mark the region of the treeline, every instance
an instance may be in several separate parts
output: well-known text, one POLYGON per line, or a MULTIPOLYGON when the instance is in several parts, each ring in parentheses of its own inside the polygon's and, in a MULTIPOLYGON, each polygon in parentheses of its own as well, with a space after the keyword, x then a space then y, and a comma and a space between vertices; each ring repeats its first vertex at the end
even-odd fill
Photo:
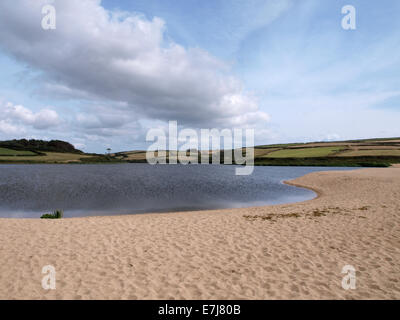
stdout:
POLYGON ((5 141, 0 141, 0 147, 7 148, 15 150, 32 151, 38 153, 47 151, 48 152, 73 153, 79 154, 84 152, 77 149, 71 144, 67 142, 59 140, 53 140, 49 141, 30 139, 32 140, 23 139, 17 140, 13 140, 5 141))

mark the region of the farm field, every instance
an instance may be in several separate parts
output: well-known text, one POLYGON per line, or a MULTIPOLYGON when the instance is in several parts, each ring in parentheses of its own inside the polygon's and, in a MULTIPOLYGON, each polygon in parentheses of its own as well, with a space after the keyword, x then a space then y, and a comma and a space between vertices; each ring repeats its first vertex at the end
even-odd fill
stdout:
POLYGON ((343 157, 348 157, 367 156, 400 156, 400 150, 398 149, 388 150, 377 149, 373 150, 357 150, 345 152, 339 154, 336 156, 343 157))
MULTIPOLYGON (((382 139, 371 139, 344 141, 322 142, 299 143, 277 144, 254 146, 254 165, 294 166, 389 166, 393 163, 400 163, 400 138, 384 138, 382 139)), ((113 155, 117 159, 122 161, 135 162, 146 162, 146 151, 132 150, 134 151, 122 152, 113 155)), ((201 151, 203 155, 209 154, 211 162, 211 156, 220 150, 213 150, 211 151, 201 151)), ((221 151, 221 163, 224 158, 223 151, 221 151)), ((242 151, 244 156, 246 151, 243 147, 242 151)), ((166 152, 168 157, 169 151, 166 152)))
MULTIPOLYGON (((391 139, 372 139, 347 141, 325 142, 295 143, 254 146, 254 165, 281 166, 389 166, 394 163, 400 163, 400 138, 393 138, 391 139)), ((39 151, 46 155, 38 155, 30 149, 24 150, 14 150, 6 145, 0 148, 0 163, 124 163, 143 163, 147 162, 145 150, 136 150, 106 154, 86 154, 78 150, 78 152, 39 151)), ((220 150, 209 150, 205 151, 199 151, 197 155, 208 158, 210 163, 215 155, 220 152, 220 160, 223 164, 226 155, 227 164, 231 164, 229 153, 233 150, 226 151, 220 150)), ((170 155, 173 151, 166 150, 167 162, 170 155)), ((189 152, 179 151, 180 155, 185 154, 189 156, 189 152)), ((245 149, 242 149, 243 155, 245 155, 245 149)), ((198 158, 199 162, 202 160, 198 158)))
POLYGON ((345 149, 341 147, 311 147, 309 148, 284 149, 276 151, 269 153, 263 157, 270 158, 297 158, 320 157, 326 157, 345 149))
POLYGON ((7 148, 0 147, 0 156, 33 156, 37 155, 35 153, 31 151, 27 151, 23 150, 22 151, 16 150, 14 150, 7 148))
POLYGON ((35 163, 33 162, 46 163, 59 163, 78 162, 82 158, 88 158, 88 155, 68 153, 46 152, 46 155, 42 156, 43 155, 35 156, 17 156, 19 157, 11 156, 4 156, 0 157, 0 162, 16 162, 14 163, 22 162, 35 163))

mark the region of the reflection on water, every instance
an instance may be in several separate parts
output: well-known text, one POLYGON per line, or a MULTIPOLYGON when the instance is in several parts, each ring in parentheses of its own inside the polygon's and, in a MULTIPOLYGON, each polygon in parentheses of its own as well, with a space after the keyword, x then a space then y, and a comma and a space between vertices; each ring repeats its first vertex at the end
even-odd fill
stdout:
POLYGON ((311 191, 282 184, 282 180, 292 179, 313 171, 330 170, 335 168, 299 167, 255 167, 254 173, 249 176, 235 176, 235 166, 209 165, 165 165, 151 166, 147 164, 119 164, 115 165, 0 165, 0 217, 39 217, 44 213, 57 209, 63 209, 65 217, 97 215, 130 214, 135 213, 226 208, 293 202, 314 198, 315 194, 311 191))

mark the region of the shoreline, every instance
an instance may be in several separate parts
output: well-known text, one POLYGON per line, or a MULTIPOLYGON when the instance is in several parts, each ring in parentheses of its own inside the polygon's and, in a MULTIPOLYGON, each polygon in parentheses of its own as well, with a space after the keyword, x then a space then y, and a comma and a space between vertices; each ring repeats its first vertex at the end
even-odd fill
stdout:
MULTIPOLYGON (((190 210, 168 211, 136 213, 121 214, 101 215, 95 215, 76 217, 64 217, 61 219, 78 219, 93 218, 116 217, 129 217, 139 215, 161 215, 176 214, 195 213, 219 211, 234 210, 243 210, 251 208, 260 208, 276 206, 289 205, 300 204, 305 202, 312 201, 317 199, 321 196, 321 192, 316 189, 311 188, 298 184, 291 182, 303 176, 289 180, 285 180, 281 182, 287 185, 309 190, 314 192, 315 196, 310 199, 300 201, 283 203, 279 204, 273 204, 258 206, 241 207, 233 208, 208 209, 190 210)), ((0 217, 0 223, 2 219, 19 220, 42 220, 44 221, 49 220, 60 220, 58 219, 52 219, 30 218, 8 217, 0 217)), ((316 172, 325 172, 324 170, 316 172)), ((354 168, 355 171, 358 168, 354 168)))
MULTIPOLYGON (((239 207, 231 208, 209 209, 190 210, 170 211, 159 211, 139 213, 118 214, 104 215, 92 215, 76 217, 65 217, 62 219, 78 219, 93 218, 116 217, 123 217, 141 215, 158 215, 184 213, 189 213, 217 211, 234 210, 241 210, 251 208, 260 208, 274 206, 288 205, 292 205, 314 200, 319 198, 321 194, 321 191, 316 189, 299 184, 293 182, 303 176, 298 177, 290 180, 282 180, 281 183, 287 185, 309 190, 315 193, 314 197, 310 199, 300 201, 283 203, 277 204, 268 204, 259 206, 239 207)), ((30 220, 37 220, 41 218, 8 217, 0 217, 0 221, 3 219, 30 220)), ((349 167, 350 171, 361 169, 365 169, 366 168, 354 167, 349 167)), ((322 166, 320 171, 314 171, 317 172, 327 172, 322 166)), ((343 170, 335 170, 340 172, 343 170)))
MULTIPOLYGON (((313 197, 309 199, 292 202, 288 202, 276 204, 255 205, 247 207, 239 207, 212 209, 185 210, 176 210, 154 211, 143 212, 120 214, 115 214, 93 215, 82 216, 74 217, 63 217, 63 219, 76 219, 91 218, 114 217, 120 217, 140 215, 152 215, 174 213, 200 212, 209 211, 216 211, 229 210, 242 209, 274 206, 279 205, 287 205, 305 202, 310 201, 319 197, 319 191, 314 190, 313 188, 309 188, 305 186, 301 185, 297 185, 291 182, 297 179, 303 177, 301 176, 288 180, 281 180, 280 183, 296 187, 303 189, 306 189, 315 193, 313 197)), ((36 220, 41 218, 38 217, 0 217, 0 221, 3 219, 32 220, 36 220)), ((356 167, 348 168, 351 172, 353 170, 362 169, 357 167, 356 167)), ((313 171, 316 172, 322 172, 329 171, 322 167, 321 166, 321 171, 313 171)), ((336 171, 341 171, 339 167, 336 171)))
POLYGON ((316 198, 296 203, 233 209, 114 216, 84 217, 53 220, 0 218, 0 254, 5 261, 0 267, 0 299, 229 299, 400 299, 400 215, 399 210, 400 168, 389 168, 342 171, 318 171, 284 183, 310 189, 317 193, 316 198), (42 267, 51 264, 57 269, 57 290, 46 291, 41 288, 42 267), (341 286, 342 268, 346 264, 354 265, 357 272, 357 289, 345 291, 341 286))
MULTIPOLYGON (((313 191, 316 195, 314 198, 307 200, 299 202, 293 203, 293 204, 305 202, 309 201, 316 200, 322 196, 323 195, 321 190, 319 189, 306 186, 299 184, 295 182, 296 180, 302 177, 304 177, 304 174, 303 176, 293 179, 284 181, 282 182, 288 185, 300 188, 304 188, 313 191)), ((317 171, 320 172, 327 172, 323 170, 321 171, 317 171)), ((355 171, 356 170, 360 168, 358 168, 354 168, 355 171)), ((349 170, 349 171, 353 171, 353 170, 349 170)), ((342 172, 341 170, 340 172, 342 172)))

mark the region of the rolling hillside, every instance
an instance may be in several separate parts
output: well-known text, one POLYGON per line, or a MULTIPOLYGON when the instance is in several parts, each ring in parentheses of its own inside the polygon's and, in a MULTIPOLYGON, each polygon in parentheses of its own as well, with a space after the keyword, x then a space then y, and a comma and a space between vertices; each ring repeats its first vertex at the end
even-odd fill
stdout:
MULTIPOLYGON (((400 163, 400 138, 388 138, 384 139, 374 139, 328 142, 298 143, 266 145, 254 147, 254 165, 275 166, 336 166, 387 167, 394 163, 400 163)), ((110 155, 92 154, 86 154, 76 149, 68 142, 60 141, 16 140, 0 142, 0 163, 146 163, 146 151, 140 150, 115 153, 110 155)), ((204 157, 210 160, 220 151, 220 158, 224 160, 224 151, 213 150, 215 151, 198 151, 198 159, 204 157)), ((173 151, 167 151, 167 163, 169 155, 173 151)))
POLYGON ((86 154, 81 151, 76 149, 73 145, 67 142, 58 140, 47 141, 39 140, 30 140, 23 139, 19 140, 0 141, 0 163, 79 163, 88 163, 111 162, 119 161, 113 158, 104 155, 86 154))
MULTIPOLYGON (((384 167, 389 166, 394 163, 400 163, 400 138, 386 138, 382 139, 373 139, 326 142, 298 143, 266 145, 258 146, 254 147, 255 165, 304 166, 371 166, 384 167)), ((131 162, 146 162, 146 155, 145 151, 130 151, 113 154, 115 157, 121 160, 131 162)), ((198 153, 199 157, 208 155, 210 157, 218 151, 207 152, 198 153)), ((222 155, 223 151, 221 151, 221 159, 223 159, 222 155)))
POLYGON ((317 142, 301 144, 291 144, 276 146, 259 146, 255 148, 255 163, 259 165, 307 165, 330 166, 388 166, 394 163, 400 163, 400 138, 392 138, 390 139, 374 139, 328 142, 317 142))

